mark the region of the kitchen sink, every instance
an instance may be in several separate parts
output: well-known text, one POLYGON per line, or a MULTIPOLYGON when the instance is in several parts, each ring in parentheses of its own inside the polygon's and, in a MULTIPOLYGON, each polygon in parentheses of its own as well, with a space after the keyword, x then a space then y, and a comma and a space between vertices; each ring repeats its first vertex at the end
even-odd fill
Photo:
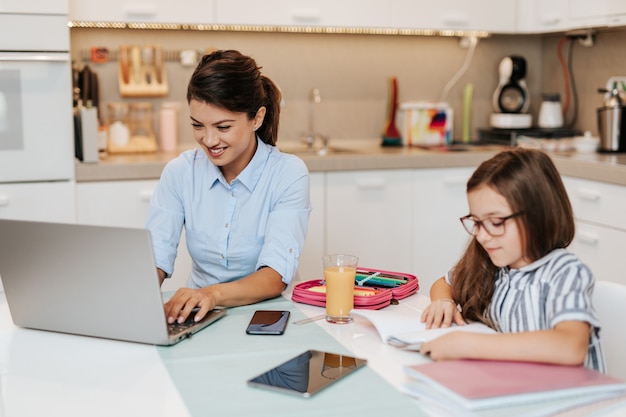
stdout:
POLYGON ((316 147, 311 148, 304 144, 285 144, 283 145, 278 145, 278 147, 282 152, 289 153, 306 156, 327 156, 334 155, 357 154, 360 152, 355 149, 330 146, 326 148, 316 147))

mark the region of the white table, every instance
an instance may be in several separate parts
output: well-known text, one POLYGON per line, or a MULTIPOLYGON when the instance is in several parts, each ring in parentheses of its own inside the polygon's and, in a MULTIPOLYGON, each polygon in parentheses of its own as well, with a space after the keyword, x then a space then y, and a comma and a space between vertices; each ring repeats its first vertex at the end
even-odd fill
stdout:
MULTIPOLYGON (((192 417, 209 415, 226 416, 308 416, 333 415, 367 417, 384 415, 403 416, 438 416, 438 412, 428 411, 416 401, 400 392, 401 385, 406 380, 402 368, 406 365, 427 361, 419 353, 402 351, 383 343, 372 325, 358 316, 353 324, 333 325, 321 320, 297 326, 293 321, 322 314, 323 308, 289 302, 289 295, 256 305, 230 309, 228 315, 191 338, 171 347, 161 347, 17 328, 12 324, 4 295, 0 293, 0 417, 61 416, 65 417, 156 416, 192 417), (246 380, 308 349, 325 350, 338 353, 350 353, 368 360, 368 366, 309 399, 248 387, 246 380), (250 336, 245 334, 245 328, 254 310, 259 308, 292 310, 291 321, 284 336, 250 336)), ((419 310, 429 302, 424 296, 415 295, 388 309, 419 310)), ((600 414, 604 416, 624 416, 626 412, 622 409, 600 414)))

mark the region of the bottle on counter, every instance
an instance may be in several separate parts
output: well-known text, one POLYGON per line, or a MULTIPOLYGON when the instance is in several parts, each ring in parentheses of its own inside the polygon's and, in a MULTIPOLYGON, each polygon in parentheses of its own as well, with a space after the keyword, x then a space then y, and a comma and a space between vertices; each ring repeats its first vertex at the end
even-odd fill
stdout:
POLYGON ((181 104, 177 102, 165 102, 161 104, 159 119, 160 123, 159 125, 160 129, 160 147, 163 152, 174 152, 177 150, 178 140, 178 112, 181 104))
POLYGON ((107 132, 107 148, 114 148, 127 146, 130 140, 129 117, 129 106, 127 103, 119 102, 112 102, 107 105, 108 115, 107 132))
POLYGON ((137 102, 130 104, 130 140, 133 148, 142 149, 152 148, 156 144, 153 126, 153 108, 151 102, 137 102))

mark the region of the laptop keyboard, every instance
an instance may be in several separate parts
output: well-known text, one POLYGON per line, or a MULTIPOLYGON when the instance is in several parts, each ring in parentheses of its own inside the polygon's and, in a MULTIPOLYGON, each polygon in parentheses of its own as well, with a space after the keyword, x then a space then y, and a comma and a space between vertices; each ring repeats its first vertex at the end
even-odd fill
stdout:
POLYGON ((174 335, 184 331, 189 328, 197 324, 198 324, 198 322, 194 322, 193 318, 188 318, 185 322, 181 323, 177 323, 177 322, 170 324, 168 324, 168 332, 170 335, 174 335))

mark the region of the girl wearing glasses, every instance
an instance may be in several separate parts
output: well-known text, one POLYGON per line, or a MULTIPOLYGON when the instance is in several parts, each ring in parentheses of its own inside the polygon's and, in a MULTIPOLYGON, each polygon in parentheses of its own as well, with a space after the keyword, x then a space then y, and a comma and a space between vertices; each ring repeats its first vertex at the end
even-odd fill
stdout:
POLYGON ((567 365, 582 365, 605 372, 605 365, 598 335, 599 323, 591 304, 594 279, 589 269, 574 255, 565 250, 574 237, 575 228, 572 210, 565 188, 553 163, 545 153, 531 149, 518 148, 502 152, 480 165, 467 182, 467 195, 470 214, 461 219, 462 225, 473 238, 455 267, 432 285, 430 293, 432 303, 423 311, 422 320, 429 327, 446 327, 452 324, 463 325, 467 321, 483 322, 497 330, 497 334, 479 334, 467 332, 453 332, 422 345, 421 352, 436 360, 465 358, 543 362, 567 365))

